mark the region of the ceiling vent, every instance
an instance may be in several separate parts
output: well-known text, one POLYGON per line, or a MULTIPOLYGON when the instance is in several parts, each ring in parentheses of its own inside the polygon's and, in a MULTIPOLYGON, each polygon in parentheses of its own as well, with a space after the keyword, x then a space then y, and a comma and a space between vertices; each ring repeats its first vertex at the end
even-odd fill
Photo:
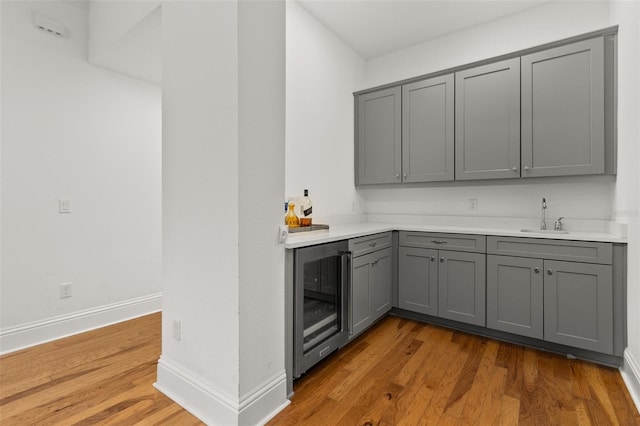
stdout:
POLYGON ((39 29, 60 37, 64 36, 65 29, 64 25, 60 22, 47 17, 37 13, 34 16, 34 26, 39 29))

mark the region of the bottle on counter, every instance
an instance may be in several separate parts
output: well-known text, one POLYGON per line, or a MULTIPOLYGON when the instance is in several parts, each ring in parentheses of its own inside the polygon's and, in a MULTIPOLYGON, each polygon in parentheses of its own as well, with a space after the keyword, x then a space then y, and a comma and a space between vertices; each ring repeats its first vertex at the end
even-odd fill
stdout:
POLYGON ((288 211, 286 214, 284 220, 286 226, 287 224, 289 228, 296 228, 300 226, 300 221, 298 217, 295 213, 295 204, 289 201, 288 206, 288 211))
POLYGON ((308 189, 304 189, 304 196, 301 201, 300 206, 300 226, 312 226, 312 202, 308 195, 308 189))

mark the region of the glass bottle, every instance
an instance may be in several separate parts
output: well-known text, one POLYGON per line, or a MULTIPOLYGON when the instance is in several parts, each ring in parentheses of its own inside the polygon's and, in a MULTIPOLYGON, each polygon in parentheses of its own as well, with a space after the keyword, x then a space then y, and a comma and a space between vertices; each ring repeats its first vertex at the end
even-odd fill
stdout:
POLYGON ((289 228, 296 228, 300 226, 300 222, 298 217, 296 215, 294 210, 295 208, 295 204, 290 202, 289 201, 288 207, 288 211, 285 216, 284 220, 285 224, 289 226, 289 228))
POLYGON ((300 226, 312 226, 312 202, 308 195, 308 189, 304 189, 304 196, 301 201, 300 212, 300 226))

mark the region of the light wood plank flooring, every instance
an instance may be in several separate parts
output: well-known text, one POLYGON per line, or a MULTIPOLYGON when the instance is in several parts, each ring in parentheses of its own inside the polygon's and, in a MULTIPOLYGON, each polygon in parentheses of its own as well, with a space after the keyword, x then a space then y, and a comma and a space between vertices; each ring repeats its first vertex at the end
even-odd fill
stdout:
POLYGON ((269 426, 286 425, 518 425, 639 425, 640 418, 617 370, 544 352, 396 317, 388 317, 341 351, 335 353, 295 383, 293 403, 270 422, 269 426))
POLYGON ((34 347, 0 357, 0 425, 135 425, 202 425, 198 420, 152 386, 156 379, 156 366, 161 350, 161 314, 157 313, 118 324, 34 347))
MULTIPOLYGON (((388 317, 344 349, 332 355, 295 384, 293 403, 272 420, 268 425, 420 425, 425 424, 582 425, 640 425, 640 419, 617 370, 538 351, 399 318, 388 317)), ((160 314, 155 314, 61 340, 0 357, 0 425, 134 425, 202 425, 198 420, 152 387, 156 377, 156 363, 160 353, 160 314)))

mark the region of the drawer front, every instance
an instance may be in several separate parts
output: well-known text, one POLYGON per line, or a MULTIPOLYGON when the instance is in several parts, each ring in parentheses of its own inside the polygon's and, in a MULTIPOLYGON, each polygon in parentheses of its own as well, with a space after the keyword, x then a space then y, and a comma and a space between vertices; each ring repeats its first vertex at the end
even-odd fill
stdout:
POLYGON ((515 256, 541 258, 555 260, 560 260, 589 263, 608 264, 612 263, 612 243, 559 240, 516 237, 509 237, 487 236, 487 253, 515 256))
POLYGON ((484 253, 486 248, 486 237, 482 235, 455 234, 443 233, 428 233, 422 232, 402 231, 399 235, 399 242, 400 246, 424 248, 443 249, 448 250, 484 253))
POLYGON ((392 232, 387 232, 385 233, 369 235, 352 239, 349 240, 349 249, 352 253, 352 256, 355 257, 370 253, 391 246, 392 238, 392 232))

